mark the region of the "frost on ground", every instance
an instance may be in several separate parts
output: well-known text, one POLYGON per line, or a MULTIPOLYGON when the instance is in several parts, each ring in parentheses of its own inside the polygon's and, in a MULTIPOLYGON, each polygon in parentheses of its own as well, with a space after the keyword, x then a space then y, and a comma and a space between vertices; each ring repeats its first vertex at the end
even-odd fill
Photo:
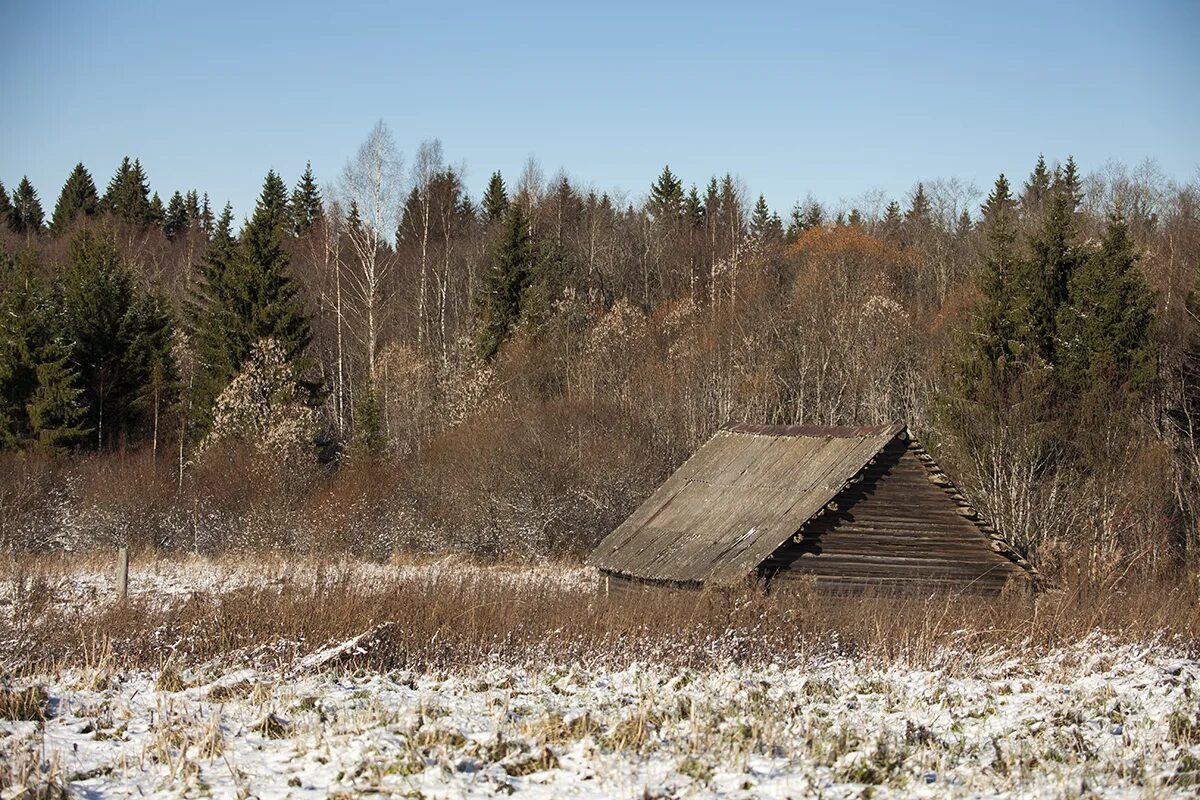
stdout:
POLYGON ((354 672, 345 660, 363 641, 317 653, 280 671, 199 667, 189 672, 119 673, 97 668, 23 678, 7 692, 8 718, 0 722, 2 797, 22 797, 22 781, 59 785, 85 797, 484 797, 513 794, 531 797, 927 797, 1192 796, 1200 782, 1200 665, 1163 645, 1132 646, 1093 636, 1072 647, 1052 651, 965 658, 948 651, 926 668, 836 654, 803 656, 760 667, 730 665, 697 671, 634 663, 623 668, 570 665, 532 671, 506 666, 467 669, 455 674, 354 672), (40 707, 34 715, 17 701, 19 695, 40 707))

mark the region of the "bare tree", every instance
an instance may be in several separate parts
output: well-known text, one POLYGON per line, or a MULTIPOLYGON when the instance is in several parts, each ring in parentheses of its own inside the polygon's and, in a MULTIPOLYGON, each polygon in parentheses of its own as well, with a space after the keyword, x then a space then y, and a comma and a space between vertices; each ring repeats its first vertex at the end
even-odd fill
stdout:
POLYGON ((402 157, 386 124, 379 120, 343 172, 341 194, 351 217, 345 231, 350 245, 352 260, 346 264, 347 288, 356 304, 354 311, 359 323, 356 333, 364 345, 368 376, 374 385, 381 328, 388 304, 383 296, 386 280, 395 262, 388 240, 398 221, 402 192, 402 157))

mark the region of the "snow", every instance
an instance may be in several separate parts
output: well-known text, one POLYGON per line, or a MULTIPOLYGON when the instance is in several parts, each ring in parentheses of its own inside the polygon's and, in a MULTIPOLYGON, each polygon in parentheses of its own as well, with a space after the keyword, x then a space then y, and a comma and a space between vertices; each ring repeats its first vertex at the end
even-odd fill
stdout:
MULTIPOLYGON (((869 787, 876 797, 1056 797, 1094 793, 1106 797, 1194 796, 1200 771, 1200 664, 1168 645, 1119 643, 1098 635, 1044 654, 1013 650, 974 655, 948 650, 919 669, 896 661, 828 654, 789 657, 764 666, 726 665, 698 671, 635 663, 617 667, 567 663, 537 670, 497 664, 440 674, 344 672, 338 658, 362 645, 362 636, 316 651, 282 672, 202 666, 182 673, 178 684, 148 672, 108 673, 98 668, 24 677, 15 686, 44 686, 52 701, 46 722, 0 721, 0 776, 28 773, 66 782, 80 796, 174 798, 187 796, 297 798, 336 796, 594 798, 627 797, 861 797, 869 787)), ((19 796, 20 786, 0 788, 4 800, 19 796)))

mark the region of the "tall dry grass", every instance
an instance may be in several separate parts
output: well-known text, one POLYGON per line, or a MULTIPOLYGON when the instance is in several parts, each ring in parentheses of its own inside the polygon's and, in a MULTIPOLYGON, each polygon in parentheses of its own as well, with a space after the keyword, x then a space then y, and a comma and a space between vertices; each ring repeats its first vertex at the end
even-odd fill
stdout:
POLYGON ((1032 596, 1017 595, 991 599, 953 596, 903 597, 876 595, 833 597, 802 591, 766 593, 750 584, 731 589, 691 592, 656 589, 616 596, 544 580, 512 580, 520 573, 450 568, 363 572, 350 561, 299 579, 212 593, 193 593, 170 599, 142 594, 121 605, 105 596, 81 608, 54 602, 62 581, 37 580, 35 562, 11 562, 7 581, 23 574, 30 611, 0 615, 0 669, 33 672, 89 663, 101 651, 117 668, 159 668, 166 660, 181 666, 210 662, 249 663, 285 668, 321 648, 368 632, 348 660, 360 666, 441 671, 493 662, 513 664, 658 662, 693 667, 730 662, 768 663, 825 650, 926 664, 952 657, 968 660, 1004 649, 1042 649, 1070 644, 1098 631, 1129 641, 1171 640, 1176 646, 1200 651, 1200 610, 1193 578, 1166 580, 1081 581, 1032 596))

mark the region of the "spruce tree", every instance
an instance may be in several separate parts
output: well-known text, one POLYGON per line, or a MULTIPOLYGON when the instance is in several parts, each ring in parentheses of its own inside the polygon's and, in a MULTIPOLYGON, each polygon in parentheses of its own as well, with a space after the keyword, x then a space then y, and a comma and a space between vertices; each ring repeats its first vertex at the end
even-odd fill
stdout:
POLYGON ((165 214, 165 220, 163 226, 164 232, 167 238, 172 240, 184 233, 189 229, 191 222, 188 213, 187 203, 180 192, 176 191, 169 202, 165 214))
MULTIPOLYGON (((1067 300, 1071 276, 1085 255, 1076 242, 1079 195, 1078 177, 1072 159, 1065 170, 1058 170, 1049 185, 1048 193, 1040 201, 1043 207, 1040 219, 1029 240, 1029 257, 1020 259, 1014 269, 1012 304, 1013 335, 1021 356, 1030 363, 1037 362, 1047 366, 1055 364, 1055 332, 1059 310, 1067 300)), ((1023 199, 1022 209, 1027 207, 1023 199)))
POLYGON ((1018 258, 1016 239, 1015 204, 1006 175, 1000 174, 991 193, 982 207, 982 222, 987 244, 980 284, 981 296, 974 326, 968 339, 968 351, 960 369, 960 382, 965 393, 971 399, 984 401, 1005 384, 1008 369, 1015 356, 1012 347, 1014 332, 1012 303, 1018 258))
POLYGON ((1034 219, 1041 214, 1045 203, 1050 193, 1050 174, 1045 161, 1044 155, 1039 154, 1038 160, 1033 171, 1025 184, 1021 199, 1021 210, 1027 217, 1034 219))
POLYGON ((54 233, 63 233, 78 215, 92 216, 98 211, 99 199, 93 178, 82 163, 77 163, 64 184, 53 213, 50 227, 54 233))
POLYGON ((1068 302, 1059 309, 1057 322, 1056 373, 1059 384, 1070 397, 1090 393, 1110 399, 1121 394, 1133 396, 1148 388, 1156 375, 1156 356, 1152 337, 1153 301, 1137 262, 1138 256, 1120 207, 1111 214, 1099 248, 1082 258, 1070 276, 1068 302))
POLYGON ((771 215, 764 196, 760 193, 754 208, 751 219, 750 229, 752 237, 760 244, 765 244, 768 238, 771 225, 771 215))
POLYGON ((35 234, 42 231, 44 224, 44 213, 36 191, 27 177, 23 177, 13 193, 11 218, 13 230, 18 233, 35 234))
POLYGON ((139 161, 125 157, 108 185, 106 192, 100 205, 119 219, 128 223, 142 225, 149 224, 151 220, 151 205, 149 188, 145 173, 139 161))
POLYGON ((13 215, 13 209, 9 195, 2 182, 0 182, 0 225, 6 225, 11 228, 14 224, 12 219, 13 215))
POLYGON ((482 199, 482 207, 487 221, 495 222, 503 218, 509 206, 509 200, 504 182, 500 172, 496 171, 492 174, 482 199))
POLYGON ((886 208, 885 214, 881 224, 881 229, 882 237, 887 241, 894 244, 900 242, 903 225, 903 216, 899 202, 892 200, 886 208))
POLYGON ((311 162, 307 162, 306 167, 291 196, 292 234, 299 236, 311 229, 323 216, 323 207, 321 194, 311 167, 311 162))
POLYGON ((521 301, 523 293, 530 282, 533 270, 535 254, 529 231, 529 225, 521 203, 510 204, 504 220, 501 238, 497 244, 490 269, 485 279, 479 304, 480 323, 476 339, 480 355, 488 361, 494 357, 521 317, 521 301))
POLYGON ((198 194, 196 190, 189 190, 185 196, 185 210, 190 225, 194 226, 198 226, 200 222, 201 208, 198 194))
POLYGON ((919 182, 914 190, 911 200, 909 209, 905 212, 904 223, 904 229, 907 235, 908 244, 916 243, 932 224, 932 211, 930 202, 924 188, 923 183, 919 182))
POLYGON ((685 202, 682 182, 673 174, 668 165, 664 167, 658 178, 652 185, 647 205, 647 209, 655 221, 661 223, 673 223, 679 221, 684 213, 685 202))
POLYGON ((110 235, 84 230, 72 241, 71 256, 61 282, 64 338, 73 344, 69 361, 78 374, 88 408, 87 426, 95 432, 97 446, 111 445, 142 432, 139 425, 144 419, 137 402, 151 378, 149 366, 156 362, 169 364, 172 339, 169 318, 155 310, 137 290, 132 273, 122 260, 110 235))
POLYGON ((166 208, 157 192, 155 192, 150 202, 150 207, 148 220, 151 225, 162 227, 165 225, 166 217, 166 208))
POLYGON ((702 201, 699 195, 697 187, 693 184, 690 189, 685 202, 685 217, 689 224, 696 228, 700 228, 704 227, 706 215, 706 210, 702 201))
POLYGON ((255 211, 235 244, 231 239, 232 211, 227 205, 199 272, 201 279, 189 304, 188 314, 201 375, 197 378, 198 407, 203 416, 211 410, 211 404, 239 370, 258 343, 269 338, 282 348, 302 387, 312 395, 317 387, 300 379, 307 366, 304 355, 311 338, 310 323, 304 309, 282 240, 292 224, 285 184, 273 170, 268 173, 255 211))
POLYGON ((237 244, 233 232, 233 214, 231 204, 226 204, 219 218, 213 226, 210 239, 203 258, 196 268, 197 276, 185 305, 185 316, 197 368, 193 383, 193 405, 205 421, 216 398, 237 373, 246 354, 245 341, 236 334, 240 326, 230 273, 237 255, 237 244))
POLYGON ((198 222, 199 228, 206 238, 212 236, 214 231, 215 219, 212 211, 208 194, 204 193, 197 217, 195 218, 198 222))
POLYGON ((0 251, 0 447, 12 447, 27 439, 30 434, 27 405, 37 385, 38 354, 49 340, 47 303, 45 293, 37 276, 34 250, 27 248, 18 259, 0 251))
POLYGON ((90 431, 85 425, 86 410, 83 404, 83 392, 77 384, 77 374, 71 367, 64 348, 53 342, 43 349, 41 358, 36 368, 36 386, 26 407, 34 448, 49 455, 59 455, 84 440, 90 431))

